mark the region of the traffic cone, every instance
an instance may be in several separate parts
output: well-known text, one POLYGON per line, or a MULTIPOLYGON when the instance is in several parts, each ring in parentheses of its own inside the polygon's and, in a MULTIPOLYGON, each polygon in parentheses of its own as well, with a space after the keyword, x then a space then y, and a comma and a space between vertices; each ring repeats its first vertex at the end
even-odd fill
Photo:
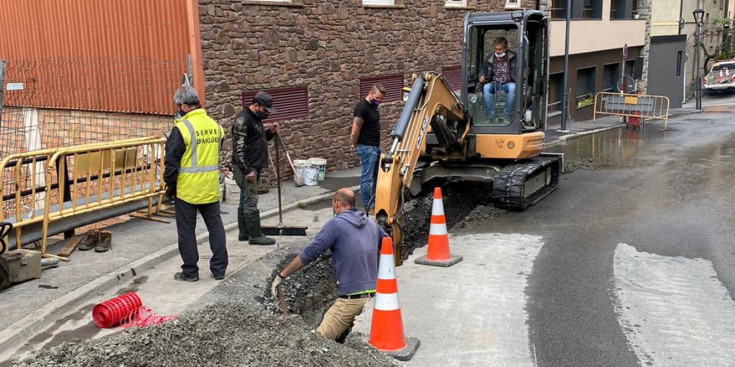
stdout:
POLYGON ((382 241, 375 300, 371 325, 369 343, 377 349, 401 361, 407 361, 411 359, 420 345, 420 341, 416 338, 405 338, 404 333, 401 312, 398 300, 398 294, 393 253, 393 246, 391 238, 385 237, 382 241))
POLYGON ((452 256, 449 249, 449 242, 447 229, 442 200, 442 195, 440 187, 435 187, 430 229, 427 254, 415 260, 415 264, 429 265, 445 267, 451 266, 463 260, 463 256, 452 256))

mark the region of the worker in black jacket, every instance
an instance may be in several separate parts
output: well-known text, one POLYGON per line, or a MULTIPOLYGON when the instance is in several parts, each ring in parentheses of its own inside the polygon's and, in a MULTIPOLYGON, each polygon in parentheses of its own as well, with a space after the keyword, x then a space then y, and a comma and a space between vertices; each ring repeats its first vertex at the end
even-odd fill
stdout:
POLYGON ((272 139, 279 130, 279 126, 276 122, 266 128, 262 121, 275 111, 272 98, 268 93, 260 91, 254 96, 251 104, 237 115, 232 130, 233 143, 232 170, 236 181, 241 191, 238 212, 239 241, 247 241, 252 245, 271 245, 275 243, 274 239, 266 237, 261 231, 260 214, 257 207, 258 199, 257 188, 258 180, 263 170, 268 164, 268 158, 267 141, 272 139))

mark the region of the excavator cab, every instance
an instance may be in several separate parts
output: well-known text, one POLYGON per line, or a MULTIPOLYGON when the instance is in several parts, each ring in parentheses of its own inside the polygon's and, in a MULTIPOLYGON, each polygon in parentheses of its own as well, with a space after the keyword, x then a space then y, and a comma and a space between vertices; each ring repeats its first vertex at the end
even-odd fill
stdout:
POLYGON ((475 14, 468 13, 464 20, 464 31, 461 99, 467 108, 472 124, 471 135, 482 134, 517 134, 545 129, 546 116, 546 100, 548 40, 548 22, 542 13, 536 11, 475 14), (480 76, 487 73, 484 67, 487 63, 492 64, 491 57, 495 52, 494 47, 497 41, 507 41, 506 72, 511 75, 503 75, 499 81, 496 75, 486 75, 485 83, 481 83, 480 76))
POLYGON ((546 105, 548 77, 548 20, 539 10, 469 14, 464 19, 461 87, 459 91, 453 89, 441 74, 432 71, 413 74, 411 88, 404 88, 404 108, 390 135, 392 146, 380 157, 376 191, 375 215, 377 222, 394 238, 396 264, 400 264, 400 248, 402 239, 403 205, 407 196, 418 194, 427 187, 447 181, 474 181, 486 183, 495 207, 523 211, 549 194, 557 187, 562 166, 562 156, 542 153, 546 124, 546 105), (501 57, 500 61, 507 60, 507 65, 499 65, 500 77, 481 80, 483 64, 494 51, 498 39, 507 41, 508 58, 501 57))

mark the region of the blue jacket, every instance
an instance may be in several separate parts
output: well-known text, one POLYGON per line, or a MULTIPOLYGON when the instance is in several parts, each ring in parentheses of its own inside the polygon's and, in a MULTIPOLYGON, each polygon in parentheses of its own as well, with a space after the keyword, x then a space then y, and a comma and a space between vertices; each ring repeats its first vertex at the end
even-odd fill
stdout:
POLYGON ((388 235, 378 224, 368 218, 364 212, 353 209, 349 209, 327 222, 315 238, 302 252, 299 257, 303 263, 307 264, 316 259, 327 250, 331 250, 332 261, 334 265, 339 294, 344 295, 375 288, 377 278, 380 241, 388 235))

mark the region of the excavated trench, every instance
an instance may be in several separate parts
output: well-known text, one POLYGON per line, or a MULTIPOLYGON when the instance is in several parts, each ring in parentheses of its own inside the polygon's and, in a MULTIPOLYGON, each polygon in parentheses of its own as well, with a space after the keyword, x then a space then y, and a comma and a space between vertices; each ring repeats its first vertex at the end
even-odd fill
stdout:
MULTIPOLYGON (((287 278, 282 285, 285 301, 289 313, 301 316, 306 324, 316 327, 320 323, 324 313, 337 297, 337 289, 333 274, 334 270, 331 261, 331 257, 327 254, 287 278)), ((450 183, 442 186, 443 200, 448 229, 458 226, 463 228, 470 223, 486 221, 503 214, 505 210, 495 208, 491 202, 491 191, 486 184, 464 183, 450 183)), ((416 248, 425 246, 428 240, 429 226, 433 200, 432 192, 426 192, 408 201, 404 206, 404 239, 400 254, 405 261, 416 248)), ((275 314, 282 313, 279 303, 272 296, 269 288, 258 301, 264 305, 265 309, 275 314)), ((284 268, 296 254, 286 255, 277 268, 284 268)), ((274 270, 272 277, 276 276, 274 270)))

